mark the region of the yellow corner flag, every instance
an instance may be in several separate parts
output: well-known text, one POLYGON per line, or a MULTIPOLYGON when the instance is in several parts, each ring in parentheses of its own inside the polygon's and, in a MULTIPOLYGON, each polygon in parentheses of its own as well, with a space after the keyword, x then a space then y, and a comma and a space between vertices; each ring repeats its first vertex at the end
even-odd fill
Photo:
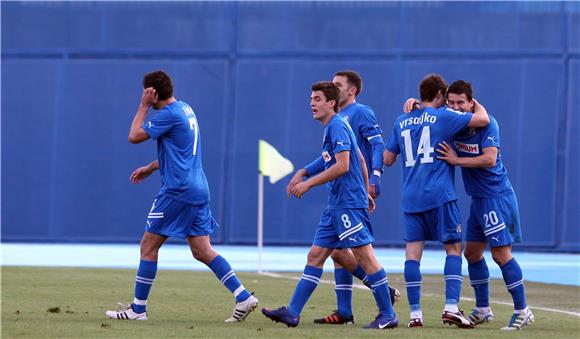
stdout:
POLYGON ((269 176, 270 183, 273 184, 289 174, 293 172, 294 168, 292 163, 281 155, 274 147, 265 141, 260 139, 259 142, 259 172, 264 176, 269 176))

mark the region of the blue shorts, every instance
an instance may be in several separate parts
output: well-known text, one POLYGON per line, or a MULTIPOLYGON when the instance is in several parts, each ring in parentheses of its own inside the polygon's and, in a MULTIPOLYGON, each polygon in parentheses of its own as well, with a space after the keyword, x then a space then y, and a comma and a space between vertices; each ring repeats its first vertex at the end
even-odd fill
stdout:
POLYGON ((313 245, 325 248, 354 248, 373 243, 374 239, 370 220, 366 209, 330 209, 326 208, 322 213, 319 224, 316 230, 313 245))
POLYGON ((454 243, 462 240, 462 230, 460 213, 456 199, 443 204, 435 208, 423 212, 411 213, 404 213, 405 233, 405 240, 407 243, 419 241, 434 240, 443 243, 454 243))
POLYGON ((198 205, 190 205, 166 196, 158 196, 154 201, 148 216, 145 231, 169 237, 176 237, 184 239, 191 236, 201 236, 210 235, 219 225, 212 217, 209 203, 198 205))
POLYGON ((467 222, 466 241, 483 242, 489 242, 491 247, 499 247, 521 242, 522 238, 518 205, 515 193, 498 198, 472 198, 469 218, 467 222))

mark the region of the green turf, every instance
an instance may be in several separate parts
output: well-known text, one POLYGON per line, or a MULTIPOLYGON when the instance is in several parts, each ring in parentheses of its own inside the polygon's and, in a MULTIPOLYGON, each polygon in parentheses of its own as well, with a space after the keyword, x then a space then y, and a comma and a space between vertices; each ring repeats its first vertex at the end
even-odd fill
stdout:
MULTIPOLYGON (((537 338, 578 338, 580 334, 580 317, 538 310, 534 310, 536 322, 522 331, 505 333, 497 330, 507 323, 512 311, 510 306, 493 304, 496 322, 480 326, 472 330, 465 330, 443 325, 440 320, 443 301, 442 277, 424 276, 423 290, 426 295, 422 298, 426 327, 422 329, 409 329, 405 327, 408 320, 408 310, 401 275, 390 275, 391 284, 403 291, 403 300, 397 306, 401 326, 393 331, 363 330, 361 326, 374 319, 375 307, 371 294, 368 290, 355 289, 353 302, 357 324, 353 326, 314 325, 313 318, 327 314, 335 307, 333 285, 321 283, 304 310, 299 327, 291 329, 266 319, 258 310, 243 323, 226 324, 222 321, 229 316, 234 305, 233 298, 211 273, 183 271, 159 271, 149 299, 149 320, 144 322, 109 320, 104 317, 105 310, 114 309, 117 301, 128 302, 132 299, 135 270, 60 268, 40 268, 2 267, 2 338, 9 338, 93 338, 97 337, 118 338, 124 337, 155 338, 184 337, 191 338, 208 337, 267 338, 298 337, 302 338, 357 337, 388 337, 473 338, 514 337, 537 338)), ((276 278, 241 272, 240 277, 247 288, 255 292, 260 301, 260 306, 276 307, 287 304, 297 281, 290 279, 298 274, 285 274, 285 278, 276 278)), ((526 283, 528 299, 530 305, 580 312, 580 287, 526 283)), ((502 281, 492 281, 492 299, 506 301, 510 300, 502 281)), ((464 297, 473 297, 472 289, 464 283, 464 297)), ((473 302, 463 301, 461 307, 467 311, 473 306, 473 302)), ((332 275, 326 274, 323 279, 332 279, 332 275)))

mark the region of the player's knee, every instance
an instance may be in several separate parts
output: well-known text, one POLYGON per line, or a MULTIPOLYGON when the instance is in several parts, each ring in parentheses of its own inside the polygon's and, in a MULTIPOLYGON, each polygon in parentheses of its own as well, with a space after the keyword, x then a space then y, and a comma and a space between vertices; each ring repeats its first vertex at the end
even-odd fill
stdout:
POLYGON ((336 250, 331 253, 331 257, 333 261, 343 266, 345 266, 345 264, 344 264, 349 258, 350 260, 348 252, 345 250, 336 250))
POLYGON ((472 263, 478 261, 479 258, 480 260, 481 254, 476 252, 478 252, 468 247, 466 247, 464 251, 464 255, 467 261, 472 263))
POLYGON ((503 248, 498 248, 496 249, 492 248, 491 253, 492 251, 492 257, 495 263, 500 267, 504 265, 509 261, 512 259, 511 251, 509 251, 503 248))

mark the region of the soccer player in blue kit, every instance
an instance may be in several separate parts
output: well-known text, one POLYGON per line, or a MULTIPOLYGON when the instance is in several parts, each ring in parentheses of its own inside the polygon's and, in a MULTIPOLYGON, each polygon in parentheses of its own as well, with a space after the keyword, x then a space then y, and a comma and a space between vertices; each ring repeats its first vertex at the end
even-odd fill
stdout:
POLYGON ((312 85, 310 103, 314 119, 318 120, 324 125, 324 131, 322 157, 324 161, 324 169, 317 173, 309 173, 304 168, 297 171, 287 187, 289 195, 299 198, 315 186, 326 184, 328 192, 328 205, 322 213, 312 246, 307 257, 307 264, 288 306, 284 306, 274 310, 267 308, 262 309, 263 314, 274 321, 283 323, 290 327, 298 326, 303 307, 317 286, 322 275, 324 263, 335 248, 350 248, 358 263, 362 266, 368 277, 379 311, 376 319, 364 328, 378 329, 393 328, 398 325, 398 320, 393 310, 389 295, 387 274, 376 258, 371 244, 374 240, 367 209, 374 209, 374 203, 367 193, 367 173, 366 166, 358 148, 354 134, 346 120, 337 114, 340 95, 337 85, 332 82, 319 82, 312 85))
POLYGON ((463 277, 461 270, 462 261, 461 254, 462 227, 454 185, 454 167, 441 160, 437 159, 434 146, 445 141, 450 142, 455 134, 467 127, 486 127, 490 122, 484 107, 476 103, 475 114, 451 110, 444 107, 447 86, 443 78, 436 74, 430 74, 421 81, 419 88, 424 108, 399 116, 396 120, 385 150, 384 159, 386 165, 391 166, 395 161, 398 154, 402 153, 403 177, 402 200, 405 227, 406 257, 404 272, 410 309, 410 318, 409 327, 423 327, 423 318, 420 302, 421 274, 419 269, 425 240, 434 240, 443 243, 447 255, 444 268, 445 284, 445 306, 442 316, 443 323, 454 324, 462 328, 472 328, 473 324, 463 314, 458 308, 463 277))
MULTIPOLYGON (((362 91, 363 83, 361 76, 357 72, 350 70, 344 70, 334 73, 333 81, 340 90, 339 110, 338 115, 346 119, 353 131, 367 167, 369 179, 369 192, 372 198, 377 198, 380 194, 380 177, 383 171, 383 158, 384 144, 381 131, 374 112, 371 107, 359 103, 355 100, 362 91)), ((350 249, 337 249, 332 252, 331 257, 334 262, 335 270, 335 291, 337 299, 337 310, 322 318, 313 320, 316 324, 354 324, 354 319, 352 308, 352 295, 353 275, 369 286, 367 277, 362 267, 357 263, 350 249)), ((318 173, 324 170, 324 161, 321 156, 316 162, 305 168, 308 173, 318 173)), ((393 305, 400 297, 400 292, 389 285, 389 294, 393 305)))
MULTIPOLYGON (((472 197, 470 214, 466 227, 466 245, 464 253, 467 260, 470 279, 476 298, 476 306, 468 318, 476 325, 493 320, 494 316, 489 304, 489 271, 483 253, 489 242, 493 260, 500 266, 507 289, 512 296, 515 311, 508 324, 503 330, 518 330, 534 321, 534 317, 526 303, 523 275, 520 266, 512 255, 511 244, 521 242, 521 231, 518 205, 514 190, 507 176, 507 171, 501 160, 499 127, 495 118, 490 115, 490 123, 487 127, 465 129, 454 137, 452 146, 444 141, 437 150, 441 154, 437 157, 453 165, 461 166, 462 174, 466 193, 472 197)), ((474 111, 473 88, 470 83, 460 80, 450 85, 447 94, 448 107, 458 111, 467 112, 474 111)))
POLYGON ((258 305, 258 300, 242 285, 229 263, 212 248, 209 235, 219 226, 211 215, 208 183, 202 167, 200 130, 195 113, 189 105, 173 98, 173 86, 171 78, 164 71, 155 71, 144 76, 143 83, 144 90, 139 107, 132 123, 129 135, 129 141, 134 144, 138 144, 150 138, 157 140, 158 160, 137 169, 132 173, 130 178, 133 183, 139 183, 159 168, 162 181, 162 186, 148 215, 147 222, 140 246, 140 262, 135 282, 134 299, 132 304, 121 305, 121 309, 117 311, 107 311, 106 316, 112 319, 129 320, 147 320, 147 300, 157 272, 158 251, 168 237, 177 237, 187 239, 192 254, 195 259, 207 265, 215 274, 222 284, 232 292, 236 300, 236 305, 231 317, 224 321, 235 322, 243 321, 258 305), (147 113, 151 107, 155 109, 147 117, 147 113))

